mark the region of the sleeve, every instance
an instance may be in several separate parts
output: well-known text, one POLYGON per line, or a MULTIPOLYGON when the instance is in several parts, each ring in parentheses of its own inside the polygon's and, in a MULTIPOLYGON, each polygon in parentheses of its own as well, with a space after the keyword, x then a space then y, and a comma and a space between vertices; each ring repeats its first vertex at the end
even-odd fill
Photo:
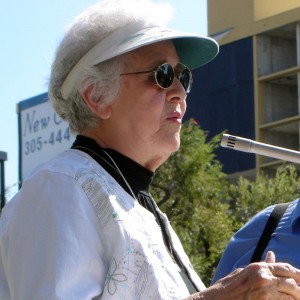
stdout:
POLYGON ((7 227, 7 231, 1 241, 1 253, 5 275, 9 286, 10 299, 29 299, 33 300, 48 299, 54 300, 59 299, 89 300, 99 296, 102 292, 107 269, 103 239, 97 216, 92 206, 79 185, 73 178, 65 175, 42 171, 25 183, 17 196, 13 218, 7 227))
POLYGON ((218 280, 226 276, 237 268, 244 267, 249 264, 261 234, 274 207, 275 206, 271 206, 266 208, 260 212, 252 218, 238 231, 235 234, 231 239, 224 252, 218 265, 213 279, 212 284, 218 280))

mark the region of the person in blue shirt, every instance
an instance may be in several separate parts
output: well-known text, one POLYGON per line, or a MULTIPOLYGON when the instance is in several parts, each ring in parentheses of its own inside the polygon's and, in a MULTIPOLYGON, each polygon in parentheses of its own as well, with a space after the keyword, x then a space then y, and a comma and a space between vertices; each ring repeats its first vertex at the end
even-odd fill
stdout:
MULTIPOLYGON (((212 282, 213 283, 235 270, 239 268, 244 267, 250 263, 252 257, 263 230, 264 229, 269 217, 275 206, 274 205, 266 208, 260 212, 251 219, 238 231, 234 235, 227 246, 219 263, 212 282)), ((275 230, 271 236, 270 240, 262 255, 262 260, 265 258, 268 251, 274 252, 277 261, 289 263, 296 267, 300 267, 300 257, 299 253, 300 249, 300 198, 290 203, 280 220, 275 230)))

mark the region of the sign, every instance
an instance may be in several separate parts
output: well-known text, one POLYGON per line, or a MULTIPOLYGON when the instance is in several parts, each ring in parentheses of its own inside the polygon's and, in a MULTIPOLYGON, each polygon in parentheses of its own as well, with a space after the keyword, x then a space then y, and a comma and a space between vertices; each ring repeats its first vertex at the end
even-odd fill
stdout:
POLYGON ((71 133, 67 123, 61 120, 55 112, 51 104, 48 100, 47 94, 43 94, 20 102, 17 104, 19 136, 19 179, 20 184, 28 174, 37 166, 53 157, 59 153, 71 147, 72 144, 75 138, 71 133))

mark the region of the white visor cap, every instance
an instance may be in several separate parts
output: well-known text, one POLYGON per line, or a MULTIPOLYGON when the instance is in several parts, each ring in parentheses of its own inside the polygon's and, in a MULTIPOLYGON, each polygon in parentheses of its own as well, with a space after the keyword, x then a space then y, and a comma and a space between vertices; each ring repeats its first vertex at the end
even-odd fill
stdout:
POLYGON ((80 82, 85 69, 120 55, 150 44, 167 40, 172 40, 174 44, 181 63, 183 63, 191 69, 197 68, 211 61, 217 54, 219 50, 219 47, 216 41, 208 37, 174 30, 162 27, 153 27, 141 28, 140 23, 133 23, 118 29, 107 36, 100 41, 81 58, 69 73, 63 83, 61 88, 61 92, 64 99, 68 98, 74 89, 80 82))

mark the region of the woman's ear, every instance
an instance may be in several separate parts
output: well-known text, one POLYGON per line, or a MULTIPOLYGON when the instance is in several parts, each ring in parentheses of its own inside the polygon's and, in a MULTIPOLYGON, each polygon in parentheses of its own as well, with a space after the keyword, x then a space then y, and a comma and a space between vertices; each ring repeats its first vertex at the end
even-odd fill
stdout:
POLYGON ((97 96, 96 98, 93 92, 94 86, 90 85, 86 90, 81 93, 82 96, 84 101, 91 111, 102 119, 107 119, 110 117, 111 113, 111 106, 110 104, 106 104, 101 101, 102 96, 97 96))

